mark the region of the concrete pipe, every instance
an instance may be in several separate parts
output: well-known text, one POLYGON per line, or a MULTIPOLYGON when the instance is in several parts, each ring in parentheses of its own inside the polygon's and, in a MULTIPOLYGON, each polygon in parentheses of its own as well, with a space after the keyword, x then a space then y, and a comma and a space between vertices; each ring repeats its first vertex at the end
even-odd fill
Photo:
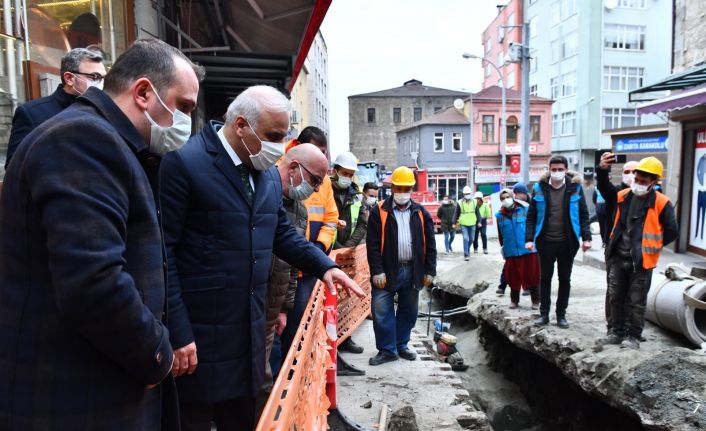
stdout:
POLYGON ((706 341, 706 301, 706 281, 701 279, 688 276, 677 276, 672 272, 671 278, 669 274, 659 285, 653 287, 648 294, 646 308, 646 319, 662 327, 682 334, 698 347, 706 341))

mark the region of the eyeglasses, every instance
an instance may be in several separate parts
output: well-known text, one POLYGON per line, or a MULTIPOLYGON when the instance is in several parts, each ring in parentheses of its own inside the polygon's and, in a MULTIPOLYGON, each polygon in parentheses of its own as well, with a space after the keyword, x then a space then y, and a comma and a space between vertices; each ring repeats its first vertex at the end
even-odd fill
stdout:
POLYGON ((75 71, 69 71, 72 73, 76 75, 80 75, 85 76, 94 81, 101 82, 104 78, 104 76, 99 73, 95 72, 91 73, 86 73, 75 71))
POLYGON ((320 176, 315 175, 309 170, 300 162, 298 162, 301 167, 307 172, 314 181, 314 183, 310 185, 314 188, 315 188, 319 187, 323 182, 323 178, 319 177, 320 176))

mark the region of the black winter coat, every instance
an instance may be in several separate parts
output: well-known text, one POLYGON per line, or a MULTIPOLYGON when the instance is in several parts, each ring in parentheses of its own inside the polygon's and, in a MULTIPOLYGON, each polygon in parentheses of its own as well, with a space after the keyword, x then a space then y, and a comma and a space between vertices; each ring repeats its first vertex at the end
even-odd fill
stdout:
MULTIPOLYGON (((370 211, 366 241, 368 262, 371 276, 385 273, 388 285, 395 285, 399 270, 398 247, 398 228, 393 209, 393 197, 388 197, 382 205, 388 212, 385 230, 385 240, 384 249, 382 253, 380 249, 382 236, 380 210, 377 205, 370 211)), ((433 221, 427 210, 413 200, 410 209, 410 220, 412 237, 413 265, 413 282, 416 289, 423 289, 423 275, 436 275, 436 245, 433 221), (423 215, 424 223, 422 228, 419 212, 423 215)))

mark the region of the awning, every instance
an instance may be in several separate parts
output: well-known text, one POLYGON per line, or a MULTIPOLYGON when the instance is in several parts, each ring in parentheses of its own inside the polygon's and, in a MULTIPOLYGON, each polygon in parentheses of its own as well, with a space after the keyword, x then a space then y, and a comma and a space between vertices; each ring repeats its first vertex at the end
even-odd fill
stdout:
POLYGON ((706 104, 706 85, 702 85, 697 88, 683 91, 655 100, 637 105, 637 113, 641 115, 685 109, 694 107, 700 105, 706 104))
POLYGON ((184 3, 178 0, 166 0, 158 19, 166 28, 165 40, 185 53, 206 68, 206 78, 202 84, 207 118, 221 117, 230 101, 245 88, 257 84, 272 85, 284 92, 291 91, 332 0, 196 0, 184 3))
POLYGON ((705 84, 706 84, 706 64, 702 64, 691 68, 679 73, 671 75, 663 79, 658 82, 629 92, 629 102, 644 102, 663 98, 668 95, 667 92, 671 90, 682 90, 705 84))

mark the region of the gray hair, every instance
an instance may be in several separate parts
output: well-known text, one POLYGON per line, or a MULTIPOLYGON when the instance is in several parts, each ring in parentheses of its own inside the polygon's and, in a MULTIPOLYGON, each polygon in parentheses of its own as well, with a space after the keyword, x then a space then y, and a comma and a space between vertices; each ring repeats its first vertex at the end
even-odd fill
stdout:
POLYGON ((66 53, 62 58, 60 68, 61 80, 62 84, 65 84, 63 76, 65 72, 78 72, 80 64, 84 61, 89 61, 97 63, 103 62, 103 58, 101 54, 95 50, 84 48, 75 48, 66 53))
POLYGON ((225 115, 225 120, 226 124, 232 124, 235 120, 237 116, 242 116, 247 119, 252 128, 257 129, 260 115, 263 111, 274 113, 289 112, 291 107, 290 102, 285 95, 273 87, 264 85, 256 85, 248 88, 238 95, 235 99, 229 106, 225 115))
POLYGON ((162 41, 155 39, 139 39, 132 44, 123 54, 119 56, 106 76, 104 86, 104 91, 109 94, 114 95, 120 94, 137 80, 141 78, 148 78, 160 93, 171 87, 176 81, 176 65, 174 61, 178 58, 184 60, 192 67, 199 82, 203 79, 205 73, 203 67, 194 64, 178 49, 162 41))

